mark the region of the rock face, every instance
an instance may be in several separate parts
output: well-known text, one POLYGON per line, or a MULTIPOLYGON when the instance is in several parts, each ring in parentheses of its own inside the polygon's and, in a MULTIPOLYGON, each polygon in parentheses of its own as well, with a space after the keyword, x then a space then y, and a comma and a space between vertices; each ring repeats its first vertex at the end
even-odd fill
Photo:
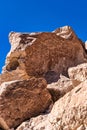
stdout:
POLYGON ((81 125, 87 126, 87 95, 86 97, 87 93, 87 79, 86 81, 82 83, 70 92, 67 94, 57 102, 55 104, 52 110, 50 115, 53 115, 51 116, 55 118, 51 119, 53 118, 50 118, 50 121, 53 120, 51 121, 55 123, 55 126, 59 124, 58 128, 59 126, 58 130, 64 128, 62 129, 67 129, 71 130, 76 129, 81 125))
POLYGON ((11 32, 9 35, 9 40, 11 44, 11 49, 7 56, 5 65, 0 76, 0 127, 4 129, 4 130, 8 130, 12 128, 19 130, 86 130, 87 128, 87 73, 87 51, 85 45, 77 36, 70 26, 66 26, 55 30, 55 31, 51 32, 31 33, 21 33, 11 32))
POLYGON ((24 130, 24 128, 28 130, 80 130, 78 129, 82 130, 86 130, 87 128, 87 80, 85 81, 75 88, 70 92, 68 93, 63 97, 56 102, 53 107, 51 113, 45 116, 42 116, 44 115, 34 118, 30 119, 30 121, 24 123, 16 130, 24 130), (82 129, 83 128, 85 129, 82 129))
POLYGON ((17 68, 18 72, 19 70, 23 70, 30 76, 34 76, 39 77, 44 76, 48 83, 50 83, 59 79, 59 75, 62 73, 63 75, 67 75, 67 70, 68 68, 79 64, 87 61, 86 58, 85 50, 83 47, 83 43, 77 37, 74 32, 70 27, 66 26, 65 27, 58 29, 55 31, 51 33, 46 33, 26 34, 16 33, 14 32, 10 33, 9 38, 11 45, 11 49, 7 57, 6 61, 6 65, 3 70, 3 72, 11 71, 15 71, 17 68), (71 35, 67 37, 69 38, 66 38, 66 35, 71 35))
POLYGON ((0 122, 0 124, 4 129, 8 129, 16 126, 23 122, 26 119, 28 119, 39 114, 40 113, 44 112, 48 107, 51 103, 51 97, 49 93, 46 88, 46 81, 42 79, 30 78, 32 79, 27 80, 19 81, 21 80, 16 81, 6 82, 1 84, 0 91, 0 120, 2 120, 5 122, 0 122))
POLYGON ((81 82, 87 79, 87 63, 86 63, 79 65, 76 67, 69 68, 68 72, 69 76, 72 80, 77 80, 75 81, 81 82))
POLYGON ((73 84, 72 80, 64 76, 60 76, 60 80, 59 78, 58 82, 53 82, 55 83, 49 84, 48 83, 47 88, 51 94, 54 102, 64 95, 65 94, 71 90, 75 87, 73 84))

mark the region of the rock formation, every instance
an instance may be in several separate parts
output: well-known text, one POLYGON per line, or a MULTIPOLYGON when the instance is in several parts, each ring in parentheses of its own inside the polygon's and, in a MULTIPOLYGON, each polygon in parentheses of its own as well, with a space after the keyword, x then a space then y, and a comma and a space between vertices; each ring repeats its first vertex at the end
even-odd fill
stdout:
POLYGON ((57 101, 55 103, 50 114, 44 116, 44 115, 34 118, 30 119, 30 121, 24 123, 16 130, 24 130, 25 127, 28 130, 78 130, 78 128, 82 126, 85 128, 83 129, 79 129, 82 130, 86 130, 87 128, 87 80, 86 80, 64 96, 57 101))
POLYGON ((70 26, 66 26, 58 29, 52 32, 32 33, 21 33, 11 32, 9 35, 9 40, 11 44, 11 49, 6 58, 5 66, 3 68, 2 73, 0 76, 0 127, 6 130, 12 129, 21 130, 79 130, 86 130, 87 128, 87 73, 87 53, 85 45, 77 36, 73 30, 70 26))
MULTIPOLYGON (((51 97, 51 96, 47 90, 46 87, 46 81, 42 79, 38 78, 31 78, 28 80, 24 80, 22 81, 18 80, 7 82, 2 83, 0 89, 0 119, 3 120, 6 125, 4 125, 4 128, 7 129, 14 127, 18 125, 23 121, 26 119, 30 118, 30 117, 38 115, 40 113, 44 112, 48 107, 51 103, 52 102, 51 97)), ((3 124, 4 123, 0 122, 0 125, 3 126, 3 124)))
POLYGON ((65 25, 65 27, 58 29, 55 31, 51 33, 47 33, 43 32, 43 33, 28 34, 24 34, 12 32, 10 33, 9 38, 11 45, 11 49, 8 55, 7 54, 6 64, 4 68, 3 69, 3 73, 7 73, 11 72, 16 71, 18 78, 21 72, 21 71, 25 71, 22 73, 27 73, 27 75, 32 76, 39 77, 43 77, 48 81, 46 82, 50 83, 59 79, 59 75, 62 73, 63 75, 67 75, 67 69, 70 67, 77 65, 81 63, 86 62, 86 58, 85 49, 82 47, 84 46, 82 42, 78 39, 73 30, 69 27, 66 27, 65 25), (63 35, 69 35, 70 33, 70 38, 69 36, 67 40, 66 37, 62 37, 61 34, 63 35))
MULTIPOLYGON (((72 81, 72 80, 64 76, 60 76, 60 80, 59 78, 58 82, 55 82, 47 85, 47 88, 51 94, 54 102, 60 98, 61 97, 68 92, 73 89, 73 87, 77 85, 78 84, 74 85, 72 81)), ((74 82, 75 82, 75 81, 74 80, 74 82)))

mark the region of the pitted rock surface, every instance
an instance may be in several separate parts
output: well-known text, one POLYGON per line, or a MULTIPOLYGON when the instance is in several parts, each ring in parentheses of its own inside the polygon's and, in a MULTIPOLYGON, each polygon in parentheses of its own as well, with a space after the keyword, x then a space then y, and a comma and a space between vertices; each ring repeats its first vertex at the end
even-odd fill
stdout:
POLYGON ((9 41, 11 45, 11 49, 6 58, 5 65, 2 70, 2 74, 0 76, 0 127, 4 130, 10 130, 8 129, 15 130, 87 130, 87 73, 87 50, 86 43, 84 44, 77 36, 73 30, 70 26, 65 26, 50 32, 29 33, 11 32, 9 35, 9 41))

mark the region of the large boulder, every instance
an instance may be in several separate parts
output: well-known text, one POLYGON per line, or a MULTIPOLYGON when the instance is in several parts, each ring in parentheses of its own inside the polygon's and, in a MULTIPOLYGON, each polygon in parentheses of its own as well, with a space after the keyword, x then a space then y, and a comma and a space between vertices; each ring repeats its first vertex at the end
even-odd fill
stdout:
POLYGON ((26 130, 24 129, 31 130, 86 130, 87 128, 87 80, 86 80, 76 87, 71 91, 61 98, 56 102, 55 103, 50 114, 46 115, 42 115, 34 118, 32 118, 28 121, 20 125, 17 129, 18 130, 26 130))
POLYGON ((47 85, 45 80, 41 78, 35 79, 37 78, 31 78, 27 80, 19 80, 7 82, 2 83, 0 87, 0 127, 1 127, 6 130, 9 130, 10 128, 14 128, 16 127, 25 120, 37 115, 41 113, 46 111, 51 103, 51 97, 47 89, 46 88, 47 85))
POLYGON ((49 121, 54 124, 57 129, 58 130, 62 130, 62 127, 65 130, 77 130, 78 127, 82 125, 85 127, 86 126, 87 128, 87 95, 86 97, 87 93, 87 80, 85 81, 79 85, 70 92, 65 95, 65 96, 55 103, 55 104, 49 116, 49 121))
POLYGON ((58 80, 59 79, 59 75, 62 74, 67 75, 67 70, 68 68, 76 65, 87 61, 86 59, 86 55, 83 43, 82 41, 78 39, 74 32, 69 26, 66 26, 59 29, 58 29, 51 33, 50 32, 48 33, 45 32, 41 33, 29 33, 31 34, 19 33, 11 32, 9 36, 9 40, 11 44, 11 49, 8 55, 6 60, 6 64, 4 68, 3 69, 3 73, 9 71, 9 72, 17 70, 25 70, 28 75, 31 76, 41 77, 42 75, 46 79, 48 83, 54 82, 58 80))

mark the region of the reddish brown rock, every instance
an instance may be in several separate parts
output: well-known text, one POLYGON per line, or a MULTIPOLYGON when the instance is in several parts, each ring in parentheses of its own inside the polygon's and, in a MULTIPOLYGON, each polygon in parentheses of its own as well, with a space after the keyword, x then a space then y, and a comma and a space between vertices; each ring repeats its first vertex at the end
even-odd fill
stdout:
POLYGON ((29 79, 31 77, 28 75, 27 74, 24 70, 20 70, 16 69, 15 71, 11 71, 11 72, 8 71, 0 75, 0 84, 4 82, 12 81, 17 80, 22 80, 29 79))
POLYGON ((3 69, 4 74, 7 71, 13 71, 17 69, 24 70, 25 70, 28 75, 31 76, 35 76, 37 77, 44 76, 48 83, 54 82, 58 80, 61 73, 65 75, 67 75, 67 70, 68 68, 84 62, 87 61, 86 59, 86 55, 85 50, 83 46, 83 43, 79 40, 70 27, 66 26, 65 27, 58 29, 55 31, 51 33, 47 33, 25 34, 12 32, 9 37, 9 38, 11 45, 11 50, 8 55, 6 61, 6 65, 3 69), (68 35, 67 37, 66 39, 66 35, 68 35))
POLYGON ((14 128, 16 127, 25 120, 37 115, 43 112, 48 108, 51 103, 51 97, 49 93, 46 88, 46 82, 45 80, 40 78, 39 79, 33 78, 29 78, 31 79, 20 81, 21 80, 16 81, 6 82, 2 83, 0 87, 0 126, 6 130, 8 130, 10 128, 14 128))

